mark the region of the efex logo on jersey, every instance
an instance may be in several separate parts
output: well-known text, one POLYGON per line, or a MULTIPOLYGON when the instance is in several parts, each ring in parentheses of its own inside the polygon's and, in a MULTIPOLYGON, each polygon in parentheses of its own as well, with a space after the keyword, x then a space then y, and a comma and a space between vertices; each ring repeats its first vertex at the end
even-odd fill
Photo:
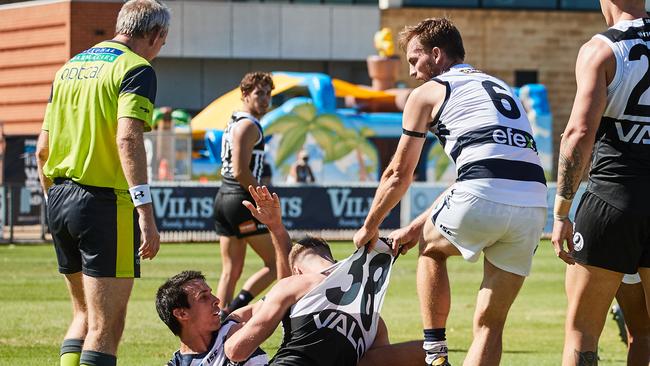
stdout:
POLYGON ((513 128, 507 127, 495 127, 492 133, 492 138, 496 143, 500 144, 504 144, 517 147, 524 148, 529 148, 536 152, 537 152, 537 148, 534 140, 532 136, 528 132, 521 130, 513 128))

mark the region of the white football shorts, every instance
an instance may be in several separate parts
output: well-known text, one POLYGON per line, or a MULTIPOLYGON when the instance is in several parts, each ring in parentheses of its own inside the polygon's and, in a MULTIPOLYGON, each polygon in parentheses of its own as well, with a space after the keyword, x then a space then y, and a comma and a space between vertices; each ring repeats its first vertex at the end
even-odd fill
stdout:
POLYGON ((521 207, 498 203, 477 197, 459 188, 453 188, 447 191, 433 210, 431 219, 439 232, 457 247, 464 259, 471 262, 477 262, 482 251, 489 261, 498 268, 508 272, 523 276, 529 276, 532 264, 532 258, 539 243, 546 219, 547 208, 543 207, 521 207))
POLYGON ((634 273, 636 274, 624 274, 622 281, 622 283, 627 284, 631 284, 629 285, 641 283, 641 279, 639 273, 634 273))

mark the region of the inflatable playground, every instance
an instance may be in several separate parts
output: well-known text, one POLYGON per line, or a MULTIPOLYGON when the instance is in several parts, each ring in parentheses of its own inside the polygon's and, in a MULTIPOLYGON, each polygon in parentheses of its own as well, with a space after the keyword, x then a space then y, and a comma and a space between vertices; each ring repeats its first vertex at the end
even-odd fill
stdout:
MULTIPOLYGON (((272 169, 272 183, 285 183, 291 165, 302 151, 306 151, 309 156, 310 165, 318 183, 359 182, 372 182, 378 180, 383 169, 388 163, 396 147, 401 134, 402 110, 411 89, 397 89, 377 90, 367 86, 354 84, 319 73, 274 72, 273 109, 260 120, 267 142, 266 161, 272 169)), ((201 180, 218 178, 218 173, 221 163, 221 137, 232 112, 241 108, 240 91, 236 88, 215 100, 193 118, 190 123, 195 149, 192 161, 192 178, 201 180)), ((539 154, 548 177, 552 168, 552 120, 545 86, 538 84, 531 84, 515 89, 522 101, 532 125, 539 154)), ((455 180, 455 170, 452 163, 446 156, 433 134, 429 134, 424 150, 416 171, 416 181, 449 182, 455 180)))

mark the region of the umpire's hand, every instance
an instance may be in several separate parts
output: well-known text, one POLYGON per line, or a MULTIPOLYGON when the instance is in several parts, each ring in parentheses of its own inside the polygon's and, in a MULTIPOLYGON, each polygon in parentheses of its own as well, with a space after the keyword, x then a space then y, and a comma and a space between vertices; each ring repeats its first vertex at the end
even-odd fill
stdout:
POLYGON ((137 207, 139 218, 139 225, 141 232, 141 245, 138 254, 143 259, 152 259, 157 255, 160 245, 160 236, 157 229, 154 217, 153 206, 150 202, 149 204, 142 205, 137 207))

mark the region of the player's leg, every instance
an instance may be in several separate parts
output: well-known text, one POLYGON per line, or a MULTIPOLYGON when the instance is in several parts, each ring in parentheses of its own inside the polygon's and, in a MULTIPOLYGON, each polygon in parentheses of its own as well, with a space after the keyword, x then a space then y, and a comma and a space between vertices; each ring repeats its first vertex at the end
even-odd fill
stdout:
POLYGON ((616 293, 616 299, 623 313, 627 330, 628 347, 627 366, 648 366, 650 359, 650 318, 647 313, 643 285, 639 282, 628 284, 623 282, 616 293))
POLYGON ((367 351, 359 362, 359 366, 393 366, 397 365, 404 366, 422 366, 422 360, 421 351, 422 341, 419 340, 387 345, 379 347, 375 347, 367 351))
POLYGON ((502 335, 508 312, 518 293, 524 281, 525 277, 499 269, 486 257, 484 263, 484 274, 477 299, 473 325, 473 341, 465 359, 464 365, 498 365, 502 354, 502 335))
POLYGON ((71 219, 71 232, 80 238, 80 249, 82 254, 83 274, 82 279, 88 317, 88 330, 80 360, 80 365, 115 365, 118 346, 124 329, 127 305, 135 278, 140 276, 140 265, 138 251, 140 244, 140 231, 137 214, 128 192, 96 187, 80 187, 78 191, 80 197, 79 214, 71 219))
POLYGON ((60 366, 78 366, 83 345, 88 330, 87 315, 87 309, 85 301, 81 272, 79 272, 65 275, 66 281, 72 304, 73 318, 64 338, 60 352, 60 366))
MULTIPOLYGON (((216 295, 220 299, 224 305, 229 304, 233 297, 234 290, 239 279, 242 273, 245 260, 246 250, 246 245, 245 241, 234 236, 221 236, 219 241, 221 256, 222 267, 216 295)), ((223 309, 229 313, 229 309, 223 309)))
POLYGON ((90 277, 84 274, 83 279, 86 303, 88 308, 88 333, 85 341, 81 358, 81 365, 114 365, 116 361, 117 348, 123 332, 128 302, 133 284, 133 278, 90 277))
POLYGON ((465 365, 499 365, 502 353, 502 335, 509 310, 517 295, 525 279, 530 273, 532 265, 532 259, 540 240, 546 218, 546 209, 537 207, 520 207, 505 205, 489 202, 483 202, 481 213, 486 219, 490 217, 502 217, 504 220, 495 220, 495 227, 501 227, 501 232, 497 241, 483 249, 484 255, 484 271, 483 280, 478 294, 473 326, 473 341, 465 360, 465 365))
POLYGON ((425 359, 430 365, 437 360, 447 359, 446 328, 446 322, 450 311, 451 301, 450 287, 446 264, 448 256, 461 255, 457 248, 438 232, 434 225, 433 221, 429 220, 425 223, 422 240, 420 242, 420 254, 417 267, 417 291, 419 300, 425 338, 424 347, 427 354, 425 359))
POLYGON ((238 308, 245 306, 256 296, 266 289, 276 278, 276 271, 275 252, 272 244, 270 235, 267 233, 246 237, 245 239, 263 261, 264 266, 247 279, 237 297, 232 302, 229 308, 232 311, 238 308))
POLYGON ((568 301, 565 329, 565 339, 563 355, 563 366, 592 365, 598 365, 597 355, 598 341, 604 325, 609 308, 621 282, 623 274, 598 267, 576 263, 577 264, 567 266, 565 284, 568 301))
POLYGON ((644 290, 645 295, 646 307, 647 310, 650 315, 650 267, 639 267, 638 270, 644 290))
POLYGON ((72 305, 73 317, 60 348, 60 366, 78 366, 87 329, 87 310, 84 295, 81 271, 82 266, 78 240, 71 235, 68 226, 70 212, 76 210, 75 191, 77 187, 60 182, 49 189, 48 222, 52 235, 60 273, 64 274, 72 305))
POLYGON ((647 229, 645 224, 638 215, 631 215, 615 208, 588 191, 582 196, 575 219, 572 255, 577 264, 567 266, 565 284, 568 301, 565 328, 565 339, 563 357, 563 366, 584 365, 598 365, 598 341, 603 328, 609 308, 619 287, 624 273, 632 273, 638 268, 642 250, 639 240, 647 229))

